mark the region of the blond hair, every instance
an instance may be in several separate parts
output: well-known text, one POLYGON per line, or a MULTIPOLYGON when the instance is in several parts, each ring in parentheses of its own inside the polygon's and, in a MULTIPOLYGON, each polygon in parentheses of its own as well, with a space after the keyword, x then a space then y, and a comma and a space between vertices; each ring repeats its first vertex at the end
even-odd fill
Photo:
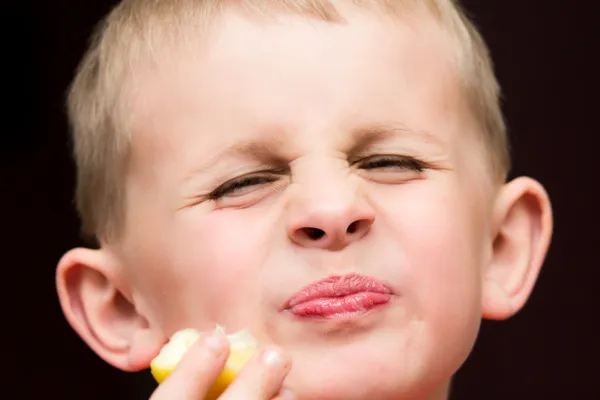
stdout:
MULTIPOLYGON (((335 21, 340 18, 332 0, 124 0, 111 12, 98 28, 80 65, 70 91, 68 101, 68 111, 71 124, 77 173, 76 203, 85 234, 100 241, 108 242, 118 236, 123 229, 126 198, 125 184, 130 151, 130 117, 126 110, 128 81, 132 76, 130 71, 142 57, 147 57, 160 45, 182 43, 175 39, 185 34, 183 27, 193 26, 201 30, 206 29, 226 7, 241 7, 250 14, 257 16, 283 12, 294 13, 327 21, 335 21)), ((484 132, 483 141, 491 156, 491 167, 496 179, 505 179, 510 164, 506 130, 499 103, 500 92, 486 45, 475 27, 454 0, 355 0, 354 3, 372 8, 383 7, 394 11, 414 9, 419 6, 427 6, 444 30, 448 32, 457 51, 461 81, 473 114, 484 132)))

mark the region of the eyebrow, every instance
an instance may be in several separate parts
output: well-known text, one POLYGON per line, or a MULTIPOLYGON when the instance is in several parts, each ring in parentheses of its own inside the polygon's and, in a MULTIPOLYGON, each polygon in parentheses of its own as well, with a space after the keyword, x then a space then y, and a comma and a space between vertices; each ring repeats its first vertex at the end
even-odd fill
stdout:
MULTIPOLYGON (((192 172, 193 175, 204 173, 217 163, 222 159, 242 157, 248 159, 267 165, 285 165, 287 161, 285 146, 284 142, 274 136, 258 141, 252 140, 235 143, 226 147, 201 166, 192 172)), ((412 138, 429 144, 440 145, 439 139, 426 132, 415 131, 403 124, 399 124, 387 125, 379 124, 355 130, 350 133, 351 139, 348 145, 344 150, 346 154, 356 154, 366 151, 373 144, 399 135, 412 138)))
POLYGON ((373 143, 389 139, 393 137, 400 136, 411 138, 430 145, 441 146, 440 140, 429 133, 424 131, 416 131, 403 124, 399 124, 374 125, 354 131, 352 134, 352 140, 349 148, 346 149, 348 153, 359 153, 368 149, 373 143))
POLYGON ((259 141, 245 141, 236 143, 226 147, 201 166, 193 171, 192 175, 200 174, 205 172, 222 159, 241 157, 259 162, 263 164, 276 165, 280 165, 284 163, 284 157, 281 156, 284 147, 282 142, 276 138, 274 137, 268 139, 259 141))

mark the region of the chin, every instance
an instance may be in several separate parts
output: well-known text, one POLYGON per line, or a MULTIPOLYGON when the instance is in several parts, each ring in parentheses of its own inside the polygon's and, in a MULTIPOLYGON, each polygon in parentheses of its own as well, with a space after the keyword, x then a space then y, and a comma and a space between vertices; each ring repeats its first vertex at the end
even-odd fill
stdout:
POLYGON ((450 362, 442 363, 435 361, 432 353, 429 358, 417 344, 401 341, 398 334, 394 335, 390 332, 389 337, 374 337, 359 341, 341 341, 333 345, 299 349, 292 355, 293 367, 286 383, 294 390, 300 400, 422 400, 431 398, 431 394, 447 384, 455 369, 450 362))

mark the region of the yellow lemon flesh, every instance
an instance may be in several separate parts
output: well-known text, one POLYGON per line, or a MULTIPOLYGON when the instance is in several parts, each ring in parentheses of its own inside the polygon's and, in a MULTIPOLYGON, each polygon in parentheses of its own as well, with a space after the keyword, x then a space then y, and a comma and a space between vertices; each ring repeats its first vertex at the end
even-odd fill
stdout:
MULTIPOLYGON (((256 351, 257 345, 255 340, 248 330, 242 330, 226 336, 230 344, 230 353, 223 370, 208 392, 204 400, 213 400, 218 398, 225 390, 243 367, 250 359, 256 351)), ((152 375, 158 383, 163 382, 174 369, 190 347, 192 346, 201 335, 201 332, 194 329, 185 329, 175 333, 161 350, 157 357, 153 359, 150 365, 152 375)), ((223 328, 217 325, 217 331, 225 332, 223 328)))

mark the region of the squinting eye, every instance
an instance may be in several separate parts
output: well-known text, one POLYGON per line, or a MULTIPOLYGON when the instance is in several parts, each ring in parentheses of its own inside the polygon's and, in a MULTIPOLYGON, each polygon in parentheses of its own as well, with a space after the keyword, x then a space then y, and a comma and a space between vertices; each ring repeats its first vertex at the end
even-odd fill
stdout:
POLYGON ((277 180, 276 176, 262 175, 252 175, 238 178, 227 182, 215 189, 210 195, 210 200, 217 200, 226 196, 233 195, 245 188, 264 184, 271 183, 277 180))
POLYGON ((373 156, 361 160, 357 164, 361 169, 399 169, 418 172, 423 172, 426 168, 423 162, 413 158, 397 156, 373 156))

